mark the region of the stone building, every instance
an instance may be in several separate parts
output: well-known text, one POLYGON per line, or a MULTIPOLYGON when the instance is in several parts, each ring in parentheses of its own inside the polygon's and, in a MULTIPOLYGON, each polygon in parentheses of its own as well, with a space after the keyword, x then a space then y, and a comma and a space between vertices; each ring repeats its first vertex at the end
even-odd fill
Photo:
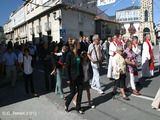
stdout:
POLYGON ((4 31, 2 26, 0 26, 0 43, 3 41, 5 41, 5 38, 4 31))
POLYGON ((105 40, 109 37, 112 37, 114 35, 119 35, 120 33, 120 24, 122 23, 115 21, 105 18, 97 16, 95 17, 96 25, 96 33, 99 34, 100 38, 100 39, 105 40))
POLYGON ((22 6, 11 14, 10 16, 10 20, 8 21, 4 24, 4 28, 6 28, 5 33, 7 36, 8 34, 8 39, 13 40, 14 42, 18 41, 22 43, 27 41, 35 43, 39 43, 41 41, 55 41, 59 42, 60 38, 62 38, 65 42, 69 38, 74 38, 78 39, 79 35, 84 35, 89 37, 93 35, 95 32, 95 15, 97 12, 96 2, 94 3, 91 2, 89 5, 89 1, 93 1, 91 0, 87 0, 87 2, 83 0, 26 0, 22 6), (18 23, 16 22, 19 21, 18 23))
POLYGON ((160 40, 160 21, 159 24, 156 25, 155 29, 156 33, 156 37, 160 40))
POLYGON ((150 34, 151 35, 151 39, 152 43, 156 44, 157 43, 156 39, 154 26, 153 19, 153 0, 141 0, 141 17, 140 32, 140 37, 139 37, 142 41, 143 39, 144 38, 146 34, 150 34))

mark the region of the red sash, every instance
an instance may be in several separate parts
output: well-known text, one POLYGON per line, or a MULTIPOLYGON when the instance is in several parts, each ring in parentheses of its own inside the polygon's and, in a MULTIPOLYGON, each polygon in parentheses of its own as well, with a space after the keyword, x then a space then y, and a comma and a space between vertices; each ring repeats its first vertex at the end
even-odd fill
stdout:
POLYGON ((153 60, 155 60, 151 47, 151 46, 148 40, 146 38, 145 42, 148 44, 149 48, 149 52, 151 59, 149 60, 149 64, 150 70, 154 70, 154 65, 153 60))
POLYGON ((132 41, 133 46, 136 48, 136 46, 134 42, 132 41))
POLYGON ((117 44, 120 44, 118 45, 123 46, 121 41, 119 40, 117 40, 117 44))
MULTIPOLYGON (((115 45, 113 46, 117 46, 113 40, 112 43, 115 45)), ((116 54, 115 51, 114 53, 113 51, 113 58, 116 54)))
POLYGON ((59 60, 58 63, 63 66, 65 66, 65 64, 60 62, 59 60))

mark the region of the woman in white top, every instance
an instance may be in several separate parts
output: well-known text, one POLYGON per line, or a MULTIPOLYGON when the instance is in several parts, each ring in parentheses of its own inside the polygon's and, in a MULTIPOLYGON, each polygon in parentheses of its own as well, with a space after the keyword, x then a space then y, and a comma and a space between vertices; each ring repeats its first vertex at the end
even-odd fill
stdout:
POLYGON ((116 81, 115 80, 115 84, 112 94, 115 95, 116 93, 117 87, 119 87, 122 94, 124 100, 130 100, 126 95, 124 91, 125 86, 126 72, 126 64, 125 60, 122 55, 123 55, 123 50, 122 46, 117 46, 117 51, 116 49, 117 53, 113 58, 113 63, 112 61, 113 65, 112 63, 113 69, 113 77, 116 81))
MULTIPOLYGON (((82 51, 80 57, 82 61, 83 68, 84 76, 83 88, 86 90, 88 99, 89 105, 91 108, 95 108, 94 104, 93 106, 91 102, 90 86, 90 81, 89 66, 87 54, 85 51, 82 51)), ((75 98, 73 102, 76 106, 77 97, 78 93, 77 93, 75 98)))
POLYGON ((37 96, 37 94, 35 94, 34 86, 33 81, 32 72, 33 74, 33 69, 31 63, 32 65, 32 56, 29 55, 29 49, 25 49, 24 52, 23 60, 22 58, 19 65, 21 71, 24 73, 25 85, 26 95, 29 96, 29 81, 30 83, 30 87, 32 94, 33 97, 37 96))

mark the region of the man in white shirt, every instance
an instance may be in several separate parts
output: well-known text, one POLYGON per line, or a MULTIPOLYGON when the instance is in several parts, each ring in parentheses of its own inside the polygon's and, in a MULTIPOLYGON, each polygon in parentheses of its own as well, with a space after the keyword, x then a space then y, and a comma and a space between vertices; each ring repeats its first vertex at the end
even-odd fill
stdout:
POLYGON ((145 37, 148 38, 144 41, 143 45, 142 58, 142 77, 149 77, 154 76, 154 63, 153 62, 155 58, 154 59, 153 48, 151 41, 151 37, 152 36, 148 35, 145 37))
POLYGON ((100 67, 99 60, 100 62, 102 57, 101 50, 99 43, 99 35, 95 34, 93 37, 93 42, 94 40, 93 44, 90 44, 88 50, 88 58, 90 59, 92 68, 93 70, 93 76, 91 85, 92 89, 96 89, 97 90, 99 94, 103 94, 104 92, 101 90, 100 79, 99 71, 100 67))
POLYGON ((108 67, 108 72, 107 76, 111 81, 113 79, 112 74, 112 60, 116 53, 117 42, 116 44, 117 40, 117 36, 115 35, 113 36, 113 40, 110 44, 109 49, 109 55, 110 55, 108 67))

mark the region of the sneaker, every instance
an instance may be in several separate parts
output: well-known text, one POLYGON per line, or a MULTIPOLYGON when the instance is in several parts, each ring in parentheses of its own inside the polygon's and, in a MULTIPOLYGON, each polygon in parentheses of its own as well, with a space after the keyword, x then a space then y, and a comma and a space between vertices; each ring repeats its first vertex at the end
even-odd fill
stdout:
POLYGON ((101 90, 99 90, 98 92, 99 94, 103 94, 105 93, 101 90))
POLYGON ((97 90, 97 88, 93 86, 91 86, 92 89, 97 90))
POLYGON ((93 110, 95 107, 95 105, 90 105, 90 106, 93 110))

